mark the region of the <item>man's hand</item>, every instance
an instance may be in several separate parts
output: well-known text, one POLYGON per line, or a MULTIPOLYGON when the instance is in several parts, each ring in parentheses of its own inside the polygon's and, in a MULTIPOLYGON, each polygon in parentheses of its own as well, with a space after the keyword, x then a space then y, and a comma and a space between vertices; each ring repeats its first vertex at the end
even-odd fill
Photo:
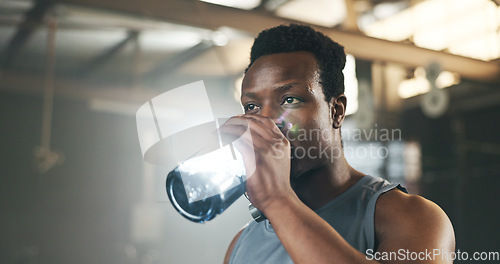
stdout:
POLYGON ((249 114, 232 117, 220 128, 222 135, 226 142, 230 139, 234 140, 240 137, 240 139, 234 142, 233 146, 242 153, 245 164, 246 170, 251 173, 247 178, 246 186, 248 195, 252 204, 265 214, 267 209, 277 202, 288 197, 296 196, 290 184, 290 143, 283 134, 272 119, 257 115, 252 115, 249 114))

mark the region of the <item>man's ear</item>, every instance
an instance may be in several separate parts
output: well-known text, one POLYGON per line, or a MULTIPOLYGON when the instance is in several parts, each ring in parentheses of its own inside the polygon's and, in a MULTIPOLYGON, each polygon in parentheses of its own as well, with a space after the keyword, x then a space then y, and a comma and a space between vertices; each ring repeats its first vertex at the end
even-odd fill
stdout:
POLYGON ((332 122, 333 127, 336 129, 340 128, 345 117, 347 100, 346 101, 346 97, 343 93, 339 95, 331 98, 329 106, 330 106, 330 110, 332 122))

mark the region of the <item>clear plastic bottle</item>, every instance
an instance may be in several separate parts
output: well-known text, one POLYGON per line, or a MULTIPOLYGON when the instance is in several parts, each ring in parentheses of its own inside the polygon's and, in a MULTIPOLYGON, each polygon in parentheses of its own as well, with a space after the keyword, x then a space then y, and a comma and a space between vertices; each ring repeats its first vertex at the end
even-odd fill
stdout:
MULTIPOLYGON (((241 180, 241 183, 219 194, 217 194, 194 201, 191 201, 186 193, 186 188, 181 173, 177 167, 168 174, 166 182, 166 190, 171 203, 180 214, 189 220, 200 223, 211 220, 212 219, 223 212, 240 197, 245 193, 245 182, 241 180)), ((243 176, 234 176, 240 179, 243 179, 243 176)), ((190 188, 195 188, 194 186, 190 188)))

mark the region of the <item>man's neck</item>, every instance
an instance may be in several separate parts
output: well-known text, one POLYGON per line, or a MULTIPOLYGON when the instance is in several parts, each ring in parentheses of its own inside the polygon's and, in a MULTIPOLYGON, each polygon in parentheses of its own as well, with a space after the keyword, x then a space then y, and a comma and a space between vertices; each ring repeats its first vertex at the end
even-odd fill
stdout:
POLYGON ((362 173, 358 172, 351 167, 349 165, 343 156, 332 163, 323 165, 323 166, 316 168, 300 176, 299 178, 291 180, 292 186, 298 197, 309 207, 314 210, 318 209, 330 201, 344 192, 357 182, 363 175, 362 173))

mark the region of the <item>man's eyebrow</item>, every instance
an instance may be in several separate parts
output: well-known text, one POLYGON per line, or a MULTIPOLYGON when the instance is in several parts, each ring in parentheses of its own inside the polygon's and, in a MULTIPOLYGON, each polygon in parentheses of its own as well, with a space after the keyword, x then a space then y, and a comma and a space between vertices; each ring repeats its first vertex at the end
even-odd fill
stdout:
POLYGON ((288 83, 290 84, 283 85, 275 88, 274 91, 276 93, 283 93, 291 89, 299 83, 288 83))
POLYGON ((242 94, 242 98, 243 96, 251 98, 256 99, 257 97, 256 93, 252 92, 246 92, 242 94))

